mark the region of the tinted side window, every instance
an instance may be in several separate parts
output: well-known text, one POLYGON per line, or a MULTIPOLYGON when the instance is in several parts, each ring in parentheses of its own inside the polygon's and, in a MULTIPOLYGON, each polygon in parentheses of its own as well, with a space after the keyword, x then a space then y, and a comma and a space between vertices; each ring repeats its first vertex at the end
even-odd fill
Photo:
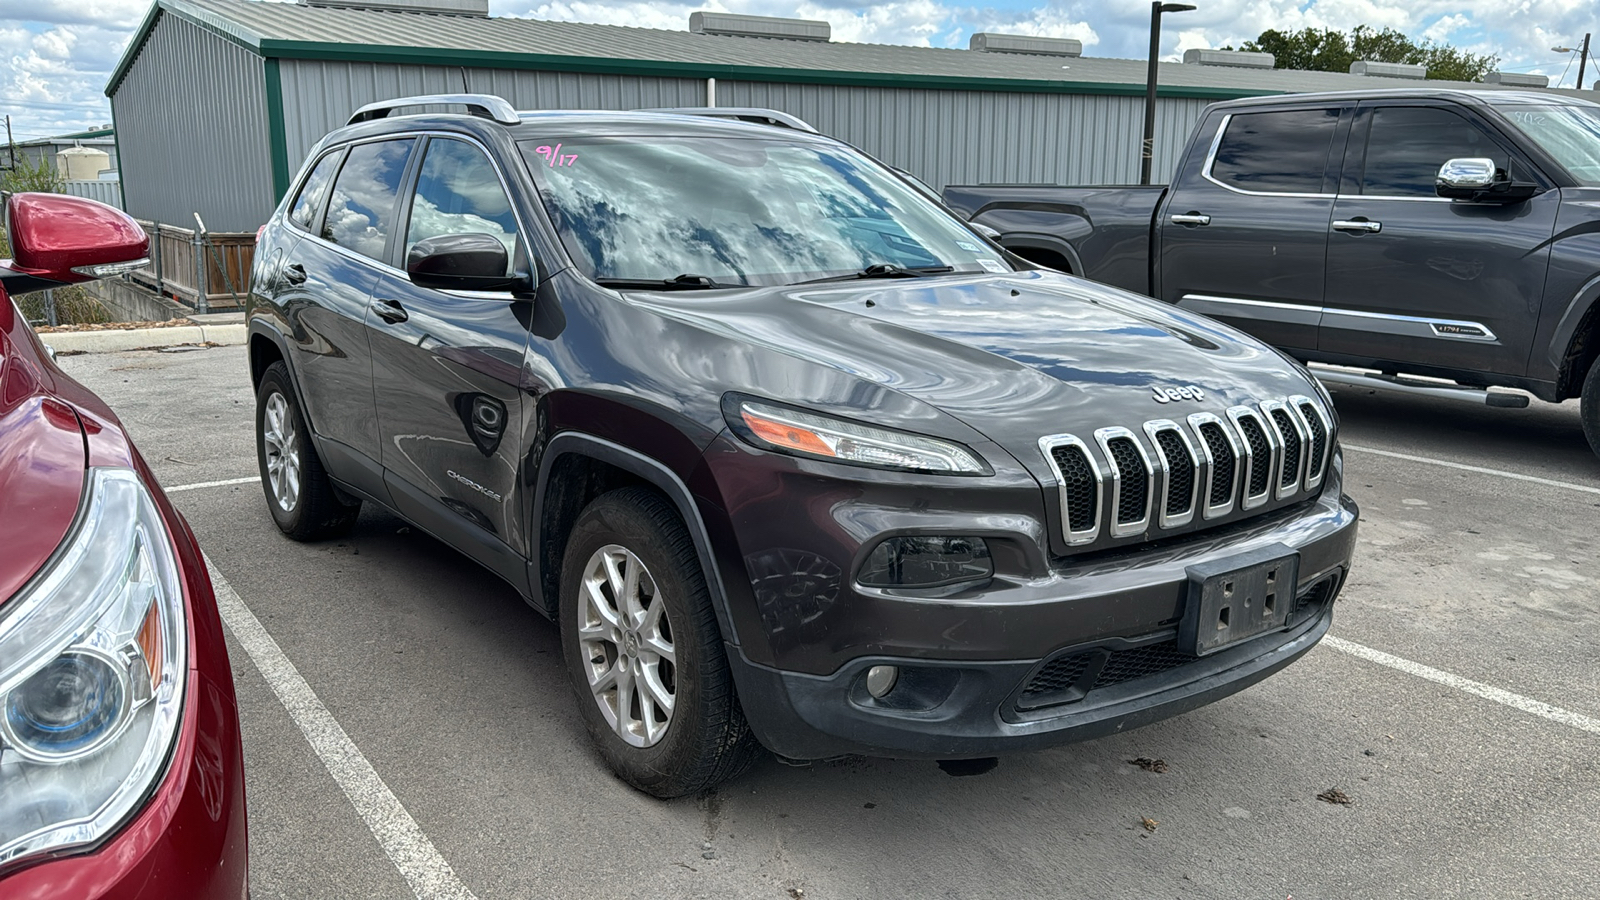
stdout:
POLYGON ((1422 107, 1385 107, 1373 111, 1360 189, 1361 194, 1399 196, 1435 196, 1435 178, 1440 167, 1451 158, 1482 157, 1494 159, 1499 168, 1508 168, 1508 154, 1475 124, 1450 110, 1422 107))
POLYGON ((508 271, 514 265, 518 227, 509 200, 491 162, 479 149, 461 141, 434 138, 428 145, 412 202, 403 258, 408 257, 412 247, 422 240, 441 235, 476 233, 488 234, 502 242, 507 250, 508 271))
POLYGON ((1212 176, 1225 184, 1244 190, 1280 193, 1321 193, 1334 133, 1341 113, 1339 109, 1318 109, 1239 114, 1232 117, 1218 147, 1211 171, 1212 176))
POLYGON ((318 161, 305 181, 289 213, 289 220, 300 228, 309 230, 317 213, 320 209, 340 155, 338 150, 324 156, 318 161))
POLYGON ((321 232, 322 238, 373 259, 382 260, 388 236, 393 227, 399 190, 414 141, 409 139, 385 141, 357 145, 352 147, 334 183, 333 192, 321 232))

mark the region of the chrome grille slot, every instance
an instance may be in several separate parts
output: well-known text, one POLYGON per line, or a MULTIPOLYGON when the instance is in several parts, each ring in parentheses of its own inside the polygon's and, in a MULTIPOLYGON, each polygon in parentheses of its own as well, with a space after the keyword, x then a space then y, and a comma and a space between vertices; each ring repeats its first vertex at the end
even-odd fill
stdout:
POLYGON ((1225 515, 1232 511, 1239 492, 1240 467, 1237 463, 1243 451, 1222 417, 1207 413, 1189 415, 1188 422, 1201 438, 1201 449, 1205 457, 1205 474, 1203 485, 1206 502, 1204 517, 1210 519, 1225 515))
POLYGON ((1278 401, 1270 401, 1259 404, 1273 426, 1273 437, 1277 438, 1281 449, 1279 464, 1275 469, 1275 498, 1284 499, 1296 493, 1302 484, 1306 449, 1308 445, 1304 426, 1293 409, 1278 401))
POLYGON ((1154 500, 1160 528, 1172 528, 1187 524, 1193 517, 1200 474, 1199 459, 1188 437, 1175 421, 1155 420, 1145 424, 1144 429, 1154 450, 1154 461, 1161 474, 1157 482, 1158 493, 1154 500))
POLYGON ((1252 509, 1265 503, 1270 499, 1278 446, 1270 436, 1270 432, 1264 425, 1259 413, 1248 407, 1232 407, 1228 412, 1242 439, 1245 452, 1242 461, 1245 486, 1242 509, 1252 509))
POLYGON ((1074 435, 1055 435, 1040 439, 1039 444, 1057 480, 1063 527, 1069 546, 1093 542, 1098 537, 1103 478, 1085 443, 1074 435))
POLYGON ((1304 486, 1308 491, 1317 488, 1323 480, 1328 461, 1329 439, 1331 424, 1322 408, 1306 396, 1290 397, 1290 408, 1298 412, 1306 428, 1309 442, 1304 486))
POLYGON ((1111 500, 1108 508, 1112 511, 1109 530, 1112 538, 1125 537, 1144 533, 1149 523, 1151 498, 1154 476, 1151 464, 1133 432, 1125 428, 1115 427, 1098 429, 1095 437, 1111 466, 1111 500))

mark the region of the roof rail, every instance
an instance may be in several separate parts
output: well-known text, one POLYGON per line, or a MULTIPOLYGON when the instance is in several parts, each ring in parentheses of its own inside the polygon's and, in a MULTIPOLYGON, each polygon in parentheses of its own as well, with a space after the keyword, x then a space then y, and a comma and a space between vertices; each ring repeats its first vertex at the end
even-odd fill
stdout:
POLYGON ((778 110, 762 108, 744 107, 688 107, 684 108, 658 108, 639 110, 646 112, 701 116, 736 120, 791 129, 812 134, 819 134, 818 130, 800 118, 778 110))
POLYGON ((386 118, 392 111, 403 108, 440 105, 465 105, 471 115, 492 120, 505 125, 520 124, 520 118, 510 103, 498 96, 481 94, 439 94, 400 98, 370 103, 359 108, 350 118, 346 125, 386 118))

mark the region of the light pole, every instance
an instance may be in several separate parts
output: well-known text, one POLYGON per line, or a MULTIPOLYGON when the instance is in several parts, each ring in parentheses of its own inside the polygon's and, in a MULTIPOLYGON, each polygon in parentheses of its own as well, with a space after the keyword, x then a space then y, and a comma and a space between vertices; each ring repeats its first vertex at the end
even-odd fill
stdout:
MULTIPOLYGON (((1577 90, 1582 91, 1587 59, 1589 55, 1590 34, 1586 32, 1581 48, 1577 48, 1581 52, 1580 61, 1580 68, 1577 79, 1577 90)), ((1553 47, 1554 52, 1569 53, 1574 52, 1575 48, 1563 47, 1553 47)))
POLYGON ((1156 0, 1152 5, 1144 126, 1142 142, 1140 185, 1150 185, 1153 150, 1158 59, 1160 50, 1160 23, 1162 14, 1194 10, 1195 5, 1179 3, 1163 3, 1156 0))

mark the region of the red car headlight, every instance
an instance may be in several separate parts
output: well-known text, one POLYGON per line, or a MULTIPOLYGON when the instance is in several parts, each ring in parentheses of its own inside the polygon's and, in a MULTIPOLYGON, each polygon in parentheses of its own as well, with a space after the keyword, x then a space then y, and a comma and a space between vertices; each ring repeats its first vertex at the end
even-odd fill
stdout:
POLYGON ((0 867, 27 856, 94 844, 128 820, 164 772, 179 725, 187 673, 187 624, 177 562, 165 525, 148 491, 131 469, 94 468, 89 473, 75 526, 51 560, 0 612, 0 806, 0 867))

